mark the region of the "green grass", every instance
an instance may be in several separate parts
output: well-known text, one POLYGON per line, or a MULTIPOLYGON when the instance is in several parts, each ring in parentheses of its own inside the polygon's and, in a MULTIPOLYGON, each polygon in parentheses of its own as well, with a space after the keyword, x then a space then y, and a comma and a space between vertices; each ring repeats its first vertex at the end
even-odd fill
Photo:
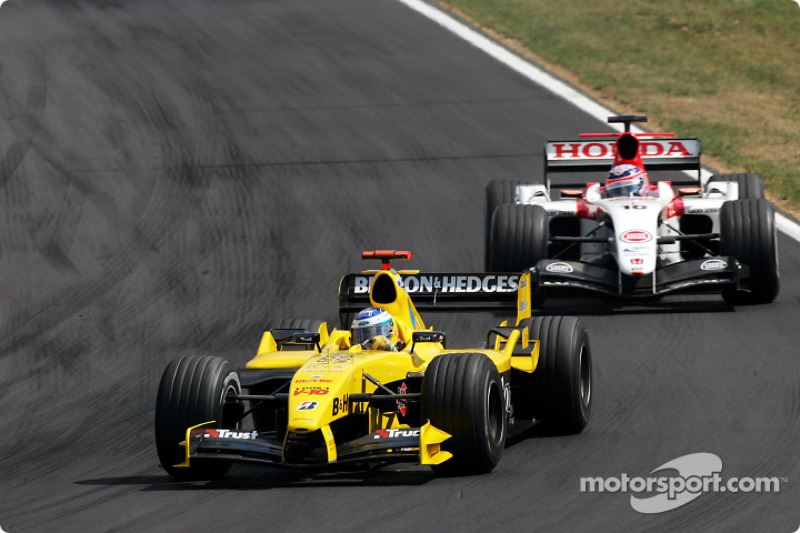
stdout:
POLYGON ((787 209, 800 212, 800 7, 791 0, 666 1, 644 0, 450 0, 442 5, 450 6, 478 24, 516 42, 551 65, 566 69, 569 79, 619 112, 647 114, 650 128, 675 131, 679 136, 701 137, 707 164, 721 171, 743 171, 760 173, 771 198, 787 209))

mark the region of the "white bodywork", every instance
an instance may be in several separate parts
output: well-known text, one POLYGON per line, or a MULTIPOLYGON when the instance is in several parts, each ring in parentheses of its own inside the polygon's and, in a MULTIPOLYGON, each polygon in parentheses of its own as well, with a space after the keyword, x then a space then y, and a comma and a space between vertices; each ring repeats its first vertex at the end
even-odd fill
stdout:
POLYGON ((537 204, 543 206, 550 217, 581 217, 581 235, 605 238, 605 242, 581 242, 580 261, 590 263, 599 262, 609 254, 613 256, 622 275, 639 276, 653 273, 657 268, 682 261, 680 245, 677 241, 659 243, 659 237, 669 237, 679 235, 679 217, 685 215, 702 215, 710 218, 712 223, 711 232, 719 232, 719 210, 725 201, 739 199, 738 185, 734 182, 714 182, 706 185, 701 192, 691 195, 676 195, 669 182, 662 181, 650 195, 615 198, 606 198, 601 195, 600 183, 590 185, 580 198, 561 199, 552 197, 554 192, 543 185, 521 185, 516 188, 516 204, 537 204))

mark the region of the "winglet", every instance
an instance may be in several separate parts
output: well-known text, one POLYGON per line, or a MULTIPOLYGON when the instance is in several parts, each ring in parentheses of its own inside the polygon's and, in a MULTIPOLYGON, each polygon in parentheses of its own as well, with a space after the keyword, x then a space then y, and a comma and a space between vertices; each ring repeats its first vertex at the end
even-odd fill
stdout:
POLYGON ((192 430, 199 427, 206 425, 215 423, 217 421, 211 420, 213 421, 204 422, 187 428, 185 435, 185 440, 178 445, 184 446, 185 450, 185 461, 181 463, 173 465, 173 467, 178 468, 190 468, 190 435, 192 430))
POLYGON ((453 457, 451 453, 441 449, 441 443, 450 438, 451 435, 435 427, 429 421, 425 425, 420 428, 420 464, 428 465, 440 464, 453 457))

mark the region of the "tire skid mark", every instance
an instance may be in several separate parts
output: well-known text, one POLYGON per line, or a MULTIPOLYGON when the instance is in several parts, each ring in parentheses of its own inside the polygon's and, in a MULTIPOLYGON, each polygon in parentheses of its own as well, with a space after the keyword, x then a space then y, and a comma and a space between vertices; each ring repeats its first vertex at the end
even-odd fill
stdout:
POLYGON ((0 187, 5 187, 7 183, 22 162, 31 144, 31 140, 16 140, 11 143, 0 160, 0 187))
MULTIPOLYGON (((253 292, 247 288, 257 274, 252 270, 258 263, 259 247, 247 246, 244 250, 245 254, 237 253, 237 248, 241 248, 240 243, 247 242, 258 242, 258 221, 262 219, 258 215, 249 181, 252 177, 251 172, 238 168, 227 170, 219 175, 217 182, 221 201, 206 202, 206 216, 210 221, 215 240, 220 244, 214 252, 213 260, 225 275, 225 284, 243 298, 242 304, 247 309, 257 304, 253 299, 253 292), (231 217, 229 213, 219 212, 220 207, 235 211, 236 217, 231 217)), ((223 160, 243 161, 248 158, 237 145, 229 141, 223 144, 223 160)), ((227 138, 231 137, 223 131, 222 135, 227 138)))
POLYGON ((77 274, 78 270, 68 257, 74 237, 75 231, 85 212, 83 198, 74 193, 74 189, 69 187, 65 197, 54 211, 48 212, 46 217, 41 222, 41 227, 36 231, 35 239, 39 244, 40 254, 57 270, 77 274))
MULTIPOLYGON (((224 293, 234 290, 246 298, 253 292, 246 289, 253 275, 248 271, 254 264, 251 257, 238 252, 239 243, 246 241, 250 232, 249 226, 254 223, 251 211, 252 193, 248 185, 252 173, 246 168, 227 168, 212 170, 198 168, 198 156, 224 161, 246 161, 250 159, 239 146, 228 140, 234 136, 225 123, 202 122, 196 129, 195 138, 167 144, 164 148, 164 160, 174 165, 168 175, 180 189, 195 212, 191 221, 187 222, 194 239, 187 251, 173 256, 173 271, 191 257, 200 258, 200 270, 190 269, 198 277, 212 270, 222 275, 214 289, 224 293)), ((191 97, 190 104, 200 115, 214 117, 214 93, 203 80, 193 79, 184 88, 191 97)), ((216 312, 212 309, 197 309, 213 318, 216 312)), ((197 315, 198 321, 205 320, 205 316, 197 315)), ((203 281, 198 278, 195 284, 200 285, 203 281)), ((244 250, 249 253, 251 246, 244 250)))
MULTIPOLYGON (((201 283, 197 273, 188 263, 197 251, 187 247, 182 238, 184 231, 199 232, 202 238, 207 229, 201 224, 198 229, 190 229, 185 226, 196 226, 199 212, 202 206, 202 191, 206 188, 209 179, 205 171, 196 169, 196 165, 192 160, 195 154, 185 148, 192 145, 192 139, 184 139, 176 142, 173 137, 176 121, 180 120, 169 107, 161 104, 156 96, 148 99, 154 104, 142 106, 142 113, 156 129, 167 130, 169 135, 160 134, 169 140, 162 145, 163 158, 176 162, 173 171, 168 173, 168 180, 156 180, 160 189, 169 189, 169 194, 158 193, 150 196, 151 201, 141 213, 139 230, 145 234, 154 236, 153 243, 163 262, 161 273, 153 272, 157 279, 156 285, 175 293, 175 297, 185 302, 197 301, 197 288, 201 283), (185 199, 177 213, 167 206, 174 206, 176 197, 185 199), (172 218, 163 218, 168 213, 172 218), (157 200, 164 200, 162 206, 157 200)), ((200 246, 212 247, 210 243, 199 242, 200 246)), ((149 302, 141 301, 139 306, 146 306, 149 302)), ((195 334, 203 335, 199 329, 195 334)), ((196 325, 200 320, 192 320, 196 325)))
MULTIPOLYGON (((158 251, 159 247, 151 241, 151 236, 164 240, 164 228, 175 228, 175 218, 159 220, 151 217, 145 221, 152 229, 146 226, 139 228, 136 222, 128 223, 117 214, 115 204, 110 197, 94 187, 92 183, 76 175, 65 172, 66 177, 77 189, 81 194, 90 199, 95 207, 113 224, 121 228, 131 238, 123 240, 124 249, 118 252, 120 257, 127 257, 126 261, 119 261, 114 265, 110 265, 112 269, 123 268, 115 278, 110 271, 105 272, 103 280, 95 280, 84 285, 84 287, 112 287, 129 275, 133 262, 138 258, 138 254, 130 250, 152 249, 158 251), (127 243, 133 243, 133 248, 127 243)), ((176 126, 169 112, 159 101, 159 96, 150 91, 141 91, 147 96, 144 100, 145 105, 142 109, 142 114, 158 130, 174 130, 176 126)), ((176 284, 181 286, 182 280, 175 273, 175 265, 166 257, 165 271, 171 273, 165 282, 169 286, 174 289, 176 284)), ((57 163, 58 154, 43 154, 54 166, 63 168, 67 165, 57 163)), ((43 101, 38 92, 33 92, 28 101, 34 103, 43 101)), ((23 331, 17 344, 31 340, 32 336, 23 331)), ((77 295, 71 300, 80 308, 89 302, 81 303, 81 296, 77 295)), ((44 322, 54 325, 59 323, 55 316, 44 322)), ((153 194, 145 194, 143 202, 148 203, 153 198, 153 194)), ((54 247, 51 242, 46 249, 53 256, 54 247)), ((163 208, 162 212, 173 217, 175 213, 163 208)), ((34 316, 40 314, 34 310, 34 316)), ((88 294, 94 292, 89 289, 88 294)), ((182 292, 187 293, 184 287, 182 292)))
POLYGON ((196 299, 196 291, 200 281, 193 269, 185 264, 193 251, 183 254, 183 242, 172 242, 181 236, 187 225, 195 225, 201 198, 197 195, 207 187, 208 172, 197 168, 197 151, 193 147, 195 140, 180 134, 183 121, 177 109, 168 104, 168 99, 154 91, 156 83, 139 93, 137 112, 141 120, 156 131, 158 137, 163 139, 161 145, 162 161, 170 161, 171 169, 166 173, 167 183, 172 194, 165 197, 173 207, 175 197, 186 198, 179 211, 163 209, 164 214, 170 213, 171 219, 161 219, 150 216, 141 220, 141 231, 148 235, 159 236, 154 242, 162 258, 164 273, 161 278, 169 289, 176 292, 176 296, 183 299, 196 299))
POLYGON ((47 87, 47 76, 44 61, 41 56, 34 54, 29 54, 27 63, 31 77, 25 103, 24 105, 14 99, 11 95, 4 91, 4 102, 19 111, 18 121, 28 124, 28 128, 21 128, 20 138, 13 141, 0 160, 0 188, 4 187, 21 164, 30 146, 35 133, 39 129, 37 120, 38 116, 45 107, 47 87))
MULTIPOLYGON (((29 212, 33 196, 26 181, 20 180, 12 183, 11 179, 28 153, 35 140, 43 131, 39 118, 46 105, 47 87, 47 72, 45 62, 39 55, 30 54, 28 63, 31 77, 23 111, 21 113, 19 130, 21 138, 14 141, 0 161, 0 185, 9 202, 11 213, 29 212)), ((12 227, 23 227, 27 230, 23 235, 14 230, 6 234, 7 239, 3 239, 3 248, 7 251, 22 251, 30 249, 38 249, 42 257, 58 270, 75 272, 75 268, 67 257, 64 248, 69 246, 61 242, 61 238, 71 233, 81 215, 75 204, 68 198, 62 202, 57 212, 52 214, 44 211, 42 215, 32 217, 28 216, 12 215, 12 220, 8 220, 12 227)), ((20 106, 7 94, 5 100, 20 106)))
MULTIPOLYGON (((17 117, 20 121, 32 118, 34 122, 44 108, 47 98, 47 71, 42 57, 37 54, 28 54, 26 63, 29 67, 30 77, 29 86, 24 105, 14 99, 11 95, 4 91, 6 105, 10 105, 17 109, 22 109, 21 116, 17 117)), ((25 157, 25 153, 30 145, 32 134, 28 133, 24 137, 13 142, 0 161, 0 188, 11 176, 25 157)))
MULTIPOLYGON (((123 239, 123 248, 115 253, 95 278, 85 280, 77 287, 68 287, 49 293, 47 301, 38 304, 32 309, 27 309, 25 316, 19 316, 9 322, 15 324, 14 335, 5 337, 4 342, 0 342, 0 359, 37 342, 39 336, 57 327, 76 313, 92 304, 131 275, 140 261, 152 256, 142 252, 149 250, 158 252, 157 246, 134 224, 121 217, 112 199, 79 176, 62 171, 61 176, 67 176, 71 184, 118 230, 118 235, 126 235, 123 239)), ((62 168, 57 154, 37 149, 55 168, 62 168)))
POLYGON ((7 321, 4 330, 13 327, 13 331, 7 331, 0 343, 0 359, 13 355, 18 351, 38 346, 46 334, 55 329, 100 298, 104 292, 122 281, 131 272, 121 273, 127 267, 126 256, 120 255, 111 267, 116 276, 112 276, 107 272, 102 276, 102 280, 95 280, 75 286, 68 286, 48 293, 48 299, 44 302, 37 302, 23 310, 7 321))

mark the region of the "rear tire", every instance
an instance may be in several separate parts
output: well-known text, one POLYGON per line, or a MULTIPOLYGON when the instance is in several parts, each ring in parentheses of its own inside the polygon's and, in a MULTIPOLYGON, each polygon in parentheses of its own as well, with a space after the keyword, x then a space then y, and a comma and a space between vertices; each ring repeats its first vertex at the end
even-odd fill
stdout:
POLYGON ((450 438, 442 442, 442 449, 452 453, 453 457, 441 464, 431 466, 436 473, 451 475, 480 474, 491 471, 499 462, 505 445, 507 426, 507 417, 503 387, 500 376, 494 363, 482 353, 450 353, 434 358, 427 368, 423 384, 422 408, 423 418, 429 420, 432 425, 450 434, 450 438))
POLYGON ((515 372, 512 377, 512 401, 516 418, 541 420, 563 434, 576 434, 581 432, 589 421, 593 396, 591 353, 587 332, 581 320, 571 316, 542 316, 523 320, 518 327, 529 327, 530 339, 538 339, 540 343, 538 364, 533 373, 515 372))
POLYGON ((274 324, 270 324, 269 330, 276 329, 295 329, 313 332, 317 332, 321 326, 325 321, 316 319, 302 318, 289 318, 287 319, 283 319, 274 324))
POLYGON ((490 237, 489 241, 487 270, 491 272, 521 272, 534 266, 542 259, 547 258, 548 254, 549 231, 548 227, 549 219, 546 211, 541 205, 527 205, 505 204, 497 207, 492 217, 490 237))
POLYGON ((709 184, 713 182, 737 182, 739 189, 739 194, 738 199, 760 199, 764 198, 764 188, 763 183, 759 175, 750 173, 736 173, 732 174, 716 174, 711 176, 708 181, 709 184))
POLYGON ((777 249, 777 232, 773 205, 765 199, 748 199, 724 202, 720 210, 720 240, 721 254, 731 256, 750 268, 750 276, 745 282, 745 290, 727 289, 723 290, 723 297, 730 305, 741 305, 771 303, 779 294, 779 267, 777 249))
POLYGON ((162 466, 170 476, 183 480, 217 479, 225 476, 231 465, 230 461, 212 461, 192 460, 190 468, 177 468, 173 466, 185 461, 185 448, 178 443, 185 441, 187 428, 214 420, 213 428, 237 429, 242 410, 242 404, 233 398, 242 391, 238 376, 231 363, 219 357, 203 356, 186 356, 174 360, 168 365, 162 376, 158 392, 155 419, 155 432, 157 452, 162 466))

